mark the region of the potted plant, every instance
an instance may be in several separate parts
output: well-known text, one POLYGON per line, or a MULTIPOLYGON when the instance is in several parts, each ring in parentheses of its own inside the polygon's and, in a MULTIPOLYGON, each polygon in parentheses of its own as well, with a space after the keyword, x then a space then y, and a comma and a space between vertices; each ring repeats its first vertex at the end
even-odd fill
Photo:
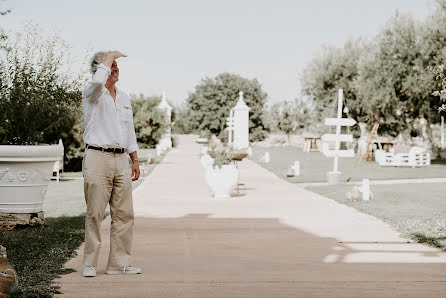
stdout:
POLYGON ((43 200, 51 177, 54 164, 64 152, 63 146, 50 144, 57 144, 59 139, 65 137, 72 132, 74 124, 79 113, 82 100, 80 77, 73 79, 73 74, 65 63, 67 47, 58 35, 48 38, 43 37, 38 27, 28 24, 22 33, 9 37, 0 44, 0 196, 0 213, 17 214, 29 214, 30 222, 34 222, 33 216, 39 218, 39 222, 43 223, 43 200))
POLYGON ((226 148, 218 148, 220 149, 215 149, 210 152, 210 156, 214 158, 212 166, 207 168, 206 175, 206 180, 213 193, 215 198, 226 198, 230 197, 238 182, 238 171, 234 164, 232 164, 232 157, 233 155, 230 149, 226 148))

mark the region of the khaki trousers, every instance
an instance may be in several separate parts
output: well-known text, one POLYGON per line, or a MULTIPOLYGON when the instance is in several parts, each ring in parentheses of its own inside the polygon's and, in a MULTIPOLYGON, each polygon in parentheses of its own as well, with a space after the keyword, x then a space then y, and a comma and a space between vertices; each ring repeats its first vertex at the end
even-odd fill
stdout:
POLYGON ((108 268, 122 267, 130 265, 130 258, 133 247, 133 234, 134 216, 133 209, 131 171, 128 160, 127 154, 106 152, 90 149, 86 149, 84 153, 82 165, 82 170, 84 178, 84 190, 87 209, 85 224, 85 229, 84 266, 91 266, 96 267, 101 243, 100 227, 107 204, 110 204, 111 225, 110 236, 110 250, 108 262, 108 268))

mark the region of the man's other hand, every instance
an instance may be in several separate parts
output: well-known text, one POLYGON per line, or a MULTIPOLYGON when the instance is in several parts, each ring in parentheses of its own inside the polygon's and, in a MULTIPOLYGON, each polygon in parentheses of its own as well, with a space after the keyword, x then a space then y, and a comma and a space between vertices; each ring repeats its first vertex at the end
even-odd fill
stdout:
POLYGON ((140 174, 140 170, 139 166, 138 161, 135 161, 132 166, 132 181, 135 181, 139 179, 140 174))

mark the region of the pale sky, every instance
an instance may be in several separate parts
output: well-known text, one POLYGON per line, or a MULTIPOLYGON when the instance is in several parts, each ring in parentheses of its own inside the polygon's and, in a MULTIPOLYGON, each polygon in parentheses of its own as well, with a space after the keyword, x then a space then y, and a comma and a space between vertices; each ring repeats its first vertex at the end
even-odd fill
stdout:
POLYGON ((370 38, 377 33, 396 9, 403 13, 411 13, 418 21, 427 16, 435 6, 433 0, 235 0, 152 0, 148 1, 88 0, 65 1, 59 0, 0 0, 0 8, 13 10, 10 14, 0 17, 0 26, 9 29, 18 30, 23 22, 30 20, 47 29, 56 28, 71 46, 80 63, 89 49, 94 52, 98 50, 119 50, 129 56, 118 60, 120 75, 119 87, 128 93, 160 94, 164 90, 170 100, 176 104, 182 103, 204 76, 212 77, 222 72, 236 73, 249 79, 257 78, 269 96, 270 103, 285 100, 291 100, 299 96, 300 92, 298 76, 315 54, 319 53, 323 44, 342 45, 348 38, 361 36, 370 38))

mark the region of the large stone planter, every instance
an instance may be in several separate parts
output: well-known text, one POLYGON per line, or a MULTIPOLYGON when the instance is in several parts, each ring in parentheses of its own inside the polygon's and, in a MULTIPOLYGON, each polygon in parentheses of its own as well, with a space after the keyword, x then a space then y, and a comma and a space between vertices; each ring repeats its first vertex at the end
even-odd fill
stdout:
POLYGON ((28 146, 0 145, 0 213, 17 214, 36 214, 43 211, 43 202, 52 173, 54 164, 63 154, 63 145, 32 145, 28 146))
POLYGON ((239 174, 237 168, 233 165, 224 165, 220 168, 216 167, 209 167, 206 172, 206 180, 213 193, 215 198, 226 198, 230 197, 236 186, 237 186, 239 174))

